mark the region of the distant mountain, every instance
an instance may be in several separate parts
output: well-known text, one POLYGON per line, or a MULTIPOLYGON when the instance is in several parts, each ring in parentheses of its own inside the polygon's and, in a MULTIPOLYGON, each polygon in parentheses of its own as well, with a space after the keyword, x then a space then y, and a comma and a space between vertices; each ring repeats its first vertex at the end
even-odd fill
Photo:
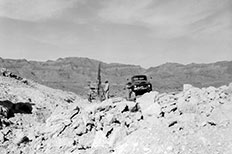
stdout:
POLYGON ((153 77, 153 78, 152 82, 156 90, 162 91, 166 91, 166 90, 170 91, 177 90, 181 90, 183 84, 189 83, 197 87, 204 87, 213 86, 218 87, 229 83, 232 82, 232 61, 221 61, 223 62, 219 62, 208 64, 196 64, 192 63, 192 64, 185 65, 174 63, 168 63, 161 65, 157 67, 153 67, 146 70, 146 74, 147 74, 153 77))
MULTIPOLYGON (((18 60, 8 59, 4 59, 0 58, 0 67, 4 67, 17 74, 23 77, 34 80, 42 84, 55 88, 71 91, 77 93, 81 95, 85 95, 88 90, 87 85, 88 81, 93 81, 94 83, 97 79, 97 72, 100 61, 95 60, 87 58, 75 58, 71 57, 69 58, 60 58, 54 62, 50 60, 45 62, 29 61, 22 59, 18 60)), ((109 64, 101 62, 102 81, 107 80, 111 81, 111 86, 114 94, 121 92, 122 88, 128 80, 126 79, 135 74, 139 74, 146 71, 142 68, 140 66, 119 64, 115 63, 109 64)))
MULTIPOLYGON (((152 67, 148 69, 145 69, 137 65, 130 65, 113 63, 109 64, 101 62, 102 70, 102 78, 103 82, 107 79, 111 84, 111 93, 115 95, 121 95, 125 93, 125 89, 124 88, 128 78, 137 74, 145 74, 149 76, 155 90, 163 92, 182 90, 182 84, 188 83, 198 87, 204 87, 213 86, 217 87, 232 82, 232 61, 224 61, 208 64, 191 64, 185 65, 174 63, 167 63, 156 67, 152 67)), ((55 61, 51 61, 51 60, 44 62, 22 60, 4 59, 0 58, 0 67, 4 67, 23 77, 34 80, 42 84, 55 88, 71 91, 81 95, 86 95, 87 90, 87 81, 96 81, 97 77, 97 72, 99 61, 87 58, 68 57, 70 58, 61 58, 55 61)))

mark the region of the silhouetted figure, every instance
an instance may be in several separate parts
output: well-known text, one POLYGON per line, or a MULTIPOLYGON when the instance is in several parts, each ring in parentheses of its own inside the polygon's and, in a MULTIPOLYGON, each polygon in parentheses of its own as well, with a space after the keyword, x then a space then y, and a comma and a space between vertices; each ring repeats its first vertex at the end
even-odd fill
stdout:
POLYGON ((104 91, 105 99, 109 99, 109 90, 110 86, 108 80, 105 81, 104 91))
POLYGON ((126 88, 128 89, 128 96, 127 94, 128 98, 129 101, 132 97, 132 84, 133 83, 129 82, 126 84, 126 88))

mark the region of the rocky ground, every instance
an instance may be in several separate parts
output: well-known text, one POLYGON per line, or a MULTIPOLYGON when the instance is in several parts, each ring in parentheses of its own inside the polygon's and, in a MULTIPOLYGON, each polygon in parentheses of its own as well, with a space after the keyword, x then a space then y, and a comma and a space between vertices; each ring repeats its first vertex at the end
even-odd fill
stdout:
POLYGON ((67 154, 71 153, 76 154, 106 154, 110 153, 115 154, 232 154, 232 84, 218 88, 210 87, 200 89, 184 84, 183 91, 175 93, 159 93, 155 91, 145 94, 136 100, 136 102, 127 101, 123 98, 113 98, 103 102, 98 102, 90 103, 86 100, 72 93, 53 89, 38 84, 32 81, 20 78, 0 76, 0 153, 3 154, 53 154, 62 153, 67 154))

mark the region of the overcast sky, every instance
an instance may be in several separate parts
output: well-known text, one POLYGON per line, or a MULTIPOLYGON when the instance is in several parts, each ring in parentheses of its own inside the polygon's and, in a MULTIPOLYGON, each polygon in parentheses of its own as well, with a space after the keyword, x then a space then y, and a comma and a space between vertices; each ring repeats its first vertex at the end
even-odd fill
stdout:
POLYGON ((123 63, 138 64, 144 67, 156 66, 168 62, 176 62, 185 64, 194 62, 197 63, 206 63, 225 60, 232 60, 232 0, 0 0, 0 57, 17 59, 24 58, 31 60, 46 60, 50 59, 54 60, 60 57, 87 57, 100 60, 107 62, 118 62, 123 63))

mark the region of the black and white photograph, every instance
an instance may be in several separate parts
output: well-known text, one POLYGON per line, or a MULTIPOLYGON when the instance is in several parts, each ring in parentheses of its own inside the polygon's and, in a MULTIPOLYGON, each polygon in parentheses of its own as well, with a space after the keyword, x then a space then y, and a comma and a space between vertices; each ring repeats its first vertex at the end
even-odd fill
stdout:
POLYGON ((232 0, 0 0, 0 154, 232 154, 232 0))

